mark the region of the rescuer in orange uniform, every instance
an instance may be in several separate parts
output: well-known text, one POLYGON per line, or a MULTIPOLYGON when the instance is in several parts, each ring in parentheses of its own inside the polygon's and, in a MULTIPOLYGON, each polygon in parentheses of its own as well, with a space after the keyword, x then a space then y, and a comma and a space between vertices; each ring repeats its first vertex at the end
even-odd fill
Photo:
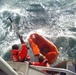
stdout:
POLYGON ((30 62, 30 65, 42 66, 49 67, 50 67, 50 66, 47 59, 45 58, 41 55, 39 55, 38 58, 38 62, 30 62))
MULTIPOLYGON (((41 55, 40 55, 36 58, 38 58, 38 62, 31 62, 28 64, 38 66, 50 67, 50 66, 47 59, 45 58, 41 55)), ((46 73, 48 71, 45 70, 41 70, 46 73)))
POLYGON ((18 36, 21 42, 21 45, 22 49, 20 50, 18 45, 16 44, 15 43, 12 47, 11 54, 11 60, 15 61, 16 62, 22 62, 26 60, 30 60, 30 56, 28 54, 28 49, 25 43, 22 38, 22 35, 21 37, 19 33, 18 36))

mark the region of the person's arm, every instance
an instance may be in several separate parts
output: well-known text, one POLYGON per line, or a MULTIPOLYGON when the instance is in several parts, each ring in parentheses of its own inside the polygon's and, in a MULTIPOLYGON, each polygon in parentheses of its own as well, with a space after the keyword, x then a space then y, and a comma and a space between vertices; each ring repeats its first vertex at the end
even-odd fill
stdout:
POLYGON ((49 67, 50 66, 48 62, 48 59, 44 59, 42 63, 41 62, 41 66, 44 66, 49 67))
POLYGON ((24 40, 23 40, 21 35, 18 33, 17 33, 19 38, 22 44, 23 42, 24 44, 24 40))
POLYGON ((23 39, 22 40, 22 35, 21 37, 19 33, 18 36, 21 42, 21 49, 19 53, 19 57, 20 61, 24 61, 25 57, 27 60, 28 48, 25 43, 23 39))
POLYGON ((29 62, 29 66, 30 65, 40 66, 39 62, 29 62))

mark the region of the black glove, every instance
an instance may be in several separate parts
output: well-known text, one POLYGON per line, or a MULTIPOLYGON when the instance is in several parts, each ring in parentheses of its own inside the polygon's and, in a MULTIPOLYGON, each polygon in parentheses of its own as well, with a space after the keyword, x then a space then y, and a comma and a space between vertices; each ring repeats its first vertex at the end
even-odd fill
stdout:
POLYGON ((32 65, 32 62, 29 62, 29 65, 32 65))
POLYGON ((21 35, 18 33, 18 36, 22 44, 23 42, 24 44, 24 41, 21 35))

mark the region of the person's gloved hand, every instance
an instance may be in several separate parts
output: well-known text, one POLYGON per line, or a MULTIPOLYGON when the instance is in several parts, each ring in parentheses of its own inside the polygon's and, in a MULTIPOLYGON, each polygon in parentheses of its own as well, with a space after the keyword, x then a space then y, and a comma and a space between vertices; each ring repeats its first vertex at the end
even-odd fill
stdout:
POLYGON ((48 59, 44 59, 44 62, 45 64, 48 63, 48 59))

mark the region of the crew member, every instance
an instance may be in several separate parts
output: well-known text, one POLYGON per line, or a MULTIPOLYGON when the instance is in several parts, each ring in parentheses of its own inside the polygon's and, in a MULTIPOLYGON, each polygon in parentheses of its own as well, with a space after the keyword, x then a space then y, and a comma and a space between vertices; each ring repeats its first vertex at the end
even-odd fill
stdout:
POLYGON ((24 62, 26 60, 30 60, 30 56, 28 54, 28 49, 23 39, 22 40, 22 35, 21 37, 19 33, 18 36, 21 42, 21 48, 23 49, 20 50, 18 45, 16 44, 15 43, 12 47, 11 54, 11 60, 13 60, 15 62, 24 62))
POLYGON ((49 67, 50 67, 50 66, 47 59, 45 58, 41 55, 39 55, 38 58, 38 62, 30 62, 30 65, 42 66, 49 67))
MULTIPOLYGON (((50 67, 50 66, 47 59, 42 56, 43 55, 38 55, 38 62, 31 62, 28 64, 38 66, 50 67)), ((43 70, 43 72, 48 72, 45 70, 43 70)))

